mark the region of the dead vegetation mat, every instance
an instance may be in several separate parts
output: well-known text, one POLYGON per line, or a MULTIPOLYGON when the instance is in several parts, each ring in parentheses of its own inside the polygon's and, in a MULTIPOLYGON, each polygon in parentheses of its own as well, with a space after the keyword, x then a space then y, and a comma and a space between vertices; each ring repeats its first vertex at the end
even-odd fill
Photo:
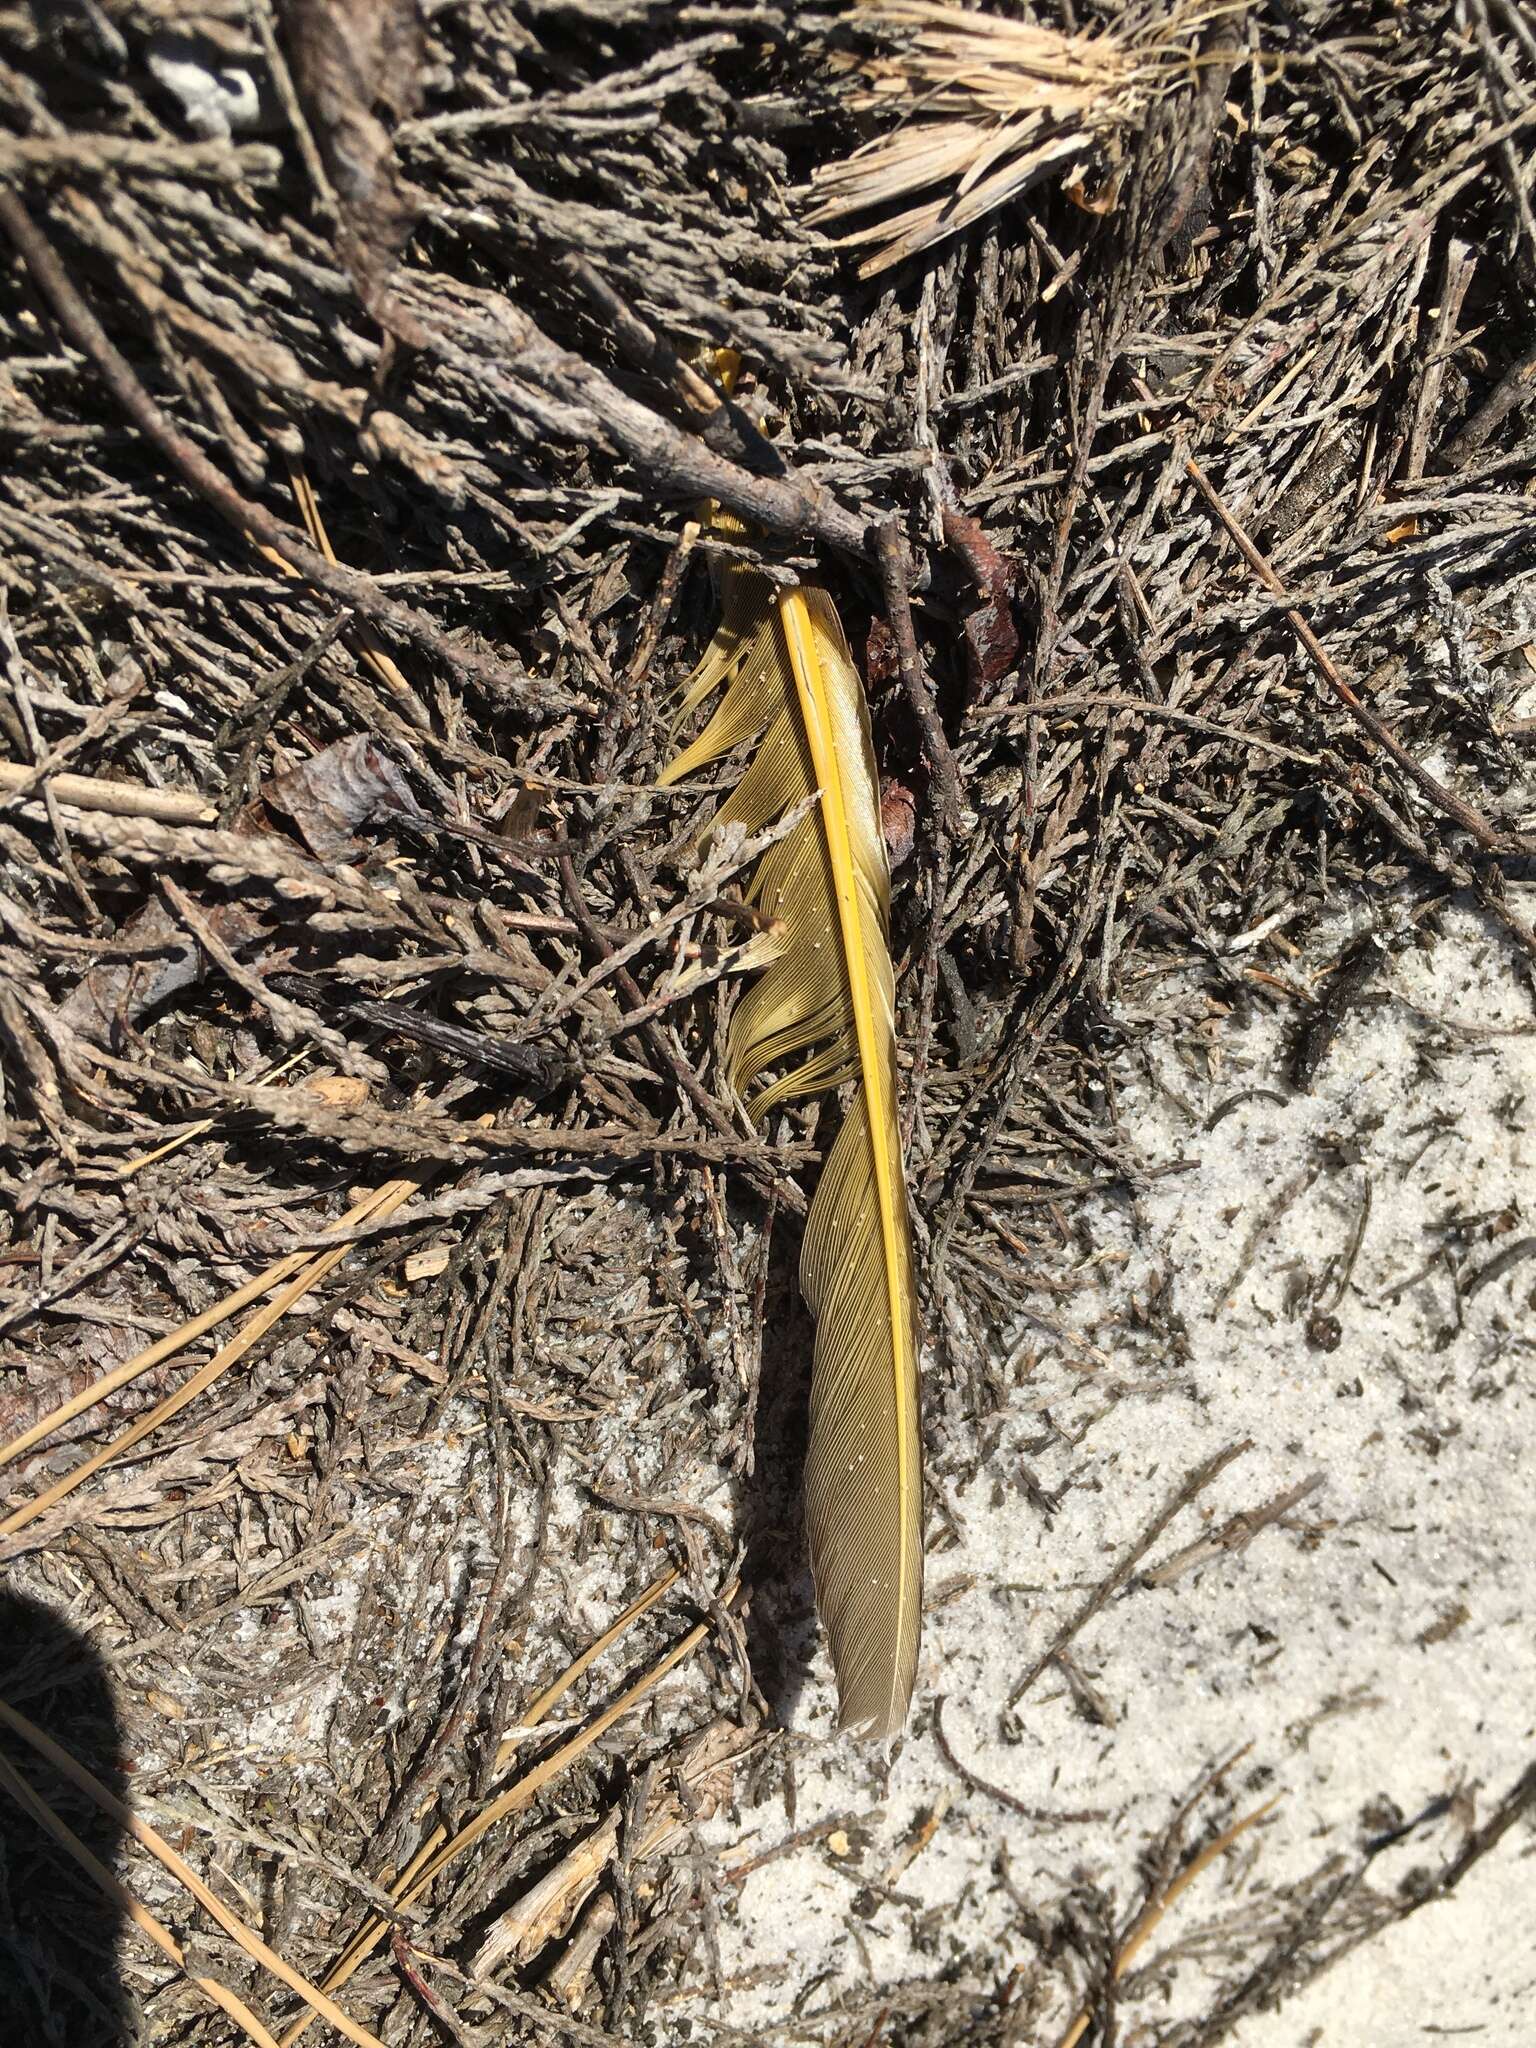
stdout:
MULTIPOLYGON (((808 221, 810 173, 870 132, 838 85, 867 28, 833 9, 588 0, 389 6, 80 3, 0 7, 0 655, 1 1443, 286 1259, 297 1296, 193 1401, 42 1509, 30 1506, 179 1387, 240 1321, 156 1360, 0 1470, 0 1554, 11 1600, 65 1618, 100 1664, 83 1692, 42 1622, 0 1693, 122 1783, 243 1920, 317 1984, 425 1839, 460 1827, 703 1625, 688 1659, 532 1792, 399 1921, 344 1994, 355 2021, 390 2041, 677 2039, 680 1986, 709 1985, 732 1876, 700 1846, 703 1813, 782 1791, 794 1748, 766 1735, 798 1669, 808 1610, 795 1490, 807 1333, 792 1270, 819 1124, 798 1110, 756 1135, 717 1085, 741 861, 685 852, 700 792, 656 794, 672 689, 711 630, 719 542, 693 523, 711 495, 749 520, 764 564, 826 579, 865 669, 891 828, 903 1083, 927 1325, 931 1518, 985 1455, 1019 1318, 1056 1312, 1086 1192, 1135 1185, 1147 1168, 1116 1112, 1116 1058, 1145 1033, 1182 1041, 1256 1005, 1293 1016, 1303 1065, 1338 1021, 1290 950, 1323 908, 1348 899, 1396 946, 1452 895, 1477 898, 1527 960, 1536 947, 1505 887, 1529 863, 1532 619, 1533 56, 1528 18, 1504 1, 1212 9, 1167 92, 1088 182, 1051 181, 870 282, 808 221), (607 1816, 613 1872, 594 1937, 549 1996, 547 1944, 473 1971, 500 1916, 607 1816), (535 1729, 529 1704, 669 1568, 666 1592, 535 1729), (690 367, 702 345, 740 348, 751 378, 725 407, 690 367)), ((44 2041, 239 2039, 192 1979, 215 1978, 279 2032, 305 2009, 226 1928, 190 1932, 166 1870, 133 1851, 134 1888, 184 1932, 183 1964, 126 1938, 117 1993, 35 1971, 45 1922, 91 1910, 42 1847, 13 1856, 0 1921, 44 2041)), ((883 2006, 785 2014, 795 2039, 1015 2039, 1017 1989, 978 1955, 959 1979, 891 1986, 883 2006)), ((1043 1984, 1111 1983, 1112 1954, 1066 1889, 1035 1902, 1043 1984)), ((1193 2043, 1309 1974, 1329 1945, 1313 1901, 1265 1980, 1250 1948, 1193 2043)), ((687 2007, 697 2038, 731 2037, 729 1990, 687 2007)), ((1151 1301, 1137 1343, 1173 1359, 1179 1334, 1151 1301)), ((1335 1947, 1380 1923, 1355 1893, 1335 1947)))

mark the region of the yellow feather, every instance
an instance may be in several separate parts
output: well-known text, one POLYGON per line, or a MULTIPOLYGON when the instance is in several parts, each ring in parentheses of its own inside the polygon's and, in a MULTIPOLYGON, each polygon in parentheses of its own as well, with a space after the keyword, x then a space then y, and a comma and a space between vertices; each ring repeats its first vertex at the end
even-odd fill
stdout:
POLYGON ((725 692, 704 731, 661 774, 665 786, 759 735, 758 751, 710 828, 732 821, 757 832, 809 797, 819 796, 797 827, 762 859, 748 895, 783 927, 775 957, 736 1008, 726 1048, 727 1073, 757 1119, 779 1102, 857 1081, 806 1220, 801 1286, 817 1323, 806 1492, 811 1561, 838 1680, 842 1725, 889 1737, 906 1719, 917 1663, 922 1582, 918 1331, 907 1202, 898 1125, 893 973, 888 938, 890 884, 866 705, 831 599, 814 585, 779 592, 762 574, 734 565, 725 572, 722 627, 683 692, 684 712, 723 686, 725 692))

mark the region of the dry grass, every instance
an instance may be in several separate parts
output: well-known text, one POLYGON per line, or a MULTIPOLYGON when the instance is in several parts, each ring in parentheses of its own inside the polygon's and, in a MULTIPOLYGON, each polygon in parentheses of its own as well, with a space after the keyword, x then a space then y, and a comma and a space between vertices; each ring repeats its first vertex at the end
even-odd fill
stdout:
POLYGON ((1099 211, 1110 207, 1130 141, 1155 104, 1194 71, 1198 33, 1222 15, 1242 12, 1187 0, 1171 6, 1133 7, 1100 32, 1076 34, 975 9, 918 0, 865 0, 860 17, 875 38, 875 49, 858 64, 848 96, 855 111, 895 130, 879 134, 847 158, 816 170, 814 224, 844 229, 851 218, 872 213, 879 217, 838 235, 841 247, 875 247, 860 264, 860 276, 872 277, 988 217, 1047 177, 1091 166, 1108 187, 1092 202, 1099 211))

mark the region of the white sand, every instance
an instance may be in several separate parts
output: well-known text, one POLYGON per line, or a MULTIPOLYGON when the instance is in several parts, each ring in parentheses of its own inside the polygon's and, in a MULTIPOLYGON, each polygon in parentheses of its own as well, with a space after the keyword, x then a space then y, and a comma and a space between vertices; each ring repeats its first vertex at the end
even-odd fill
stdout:
MULTIPOLYGON (((910 1976, 974 1975, 977 1949, 991 1943, 996 1977, 1040 1961, 993 1869, 1005 1847, 1014 1885, 1048 1922, 1076 1882, 1106 1888, 1122 1925, 1143 1897, 1137 1858, 1209 1767, 1249 1744, 1228 1785, 1198 1810, 1193 1841, 1279 1791, 1275 1814, 1182 1898, 1138 1962, 1203 1935, 1122 2014, 1123 2040, 1161 2040, 1174 2020, 1205 2016, 1279 1933, 1293 1888, 1358 1865, 1365 1840, 1450 1795, 1464 1796, 1372 1862, 1368 1884, 1390 1896, 1410 1869, 1440 1867, 1532 1759, 1536 1717, 1531 1480, 1536 1256, 1466 1298, 1468 1279, 1535 1226, 1536 1037, 1513 950, 1472 913, 1452 912, 1440 937, 1398 955, 1378 984, 1393 1000, 1352 1014, 1309 1096, 1289 1090, 1278 1023, 1217 1021, 1197 1041, 1147 1044, 1124 1069, 1123 1121, 1148 1163, 1194 1162, 1125 1205, 1094 1204, 1078 1293, 1040 1302, 1071 1329, 1076 1368, 1040 1328, 1022 1328, 1017 1397, 989 1471, 949 1502, 964 1530, 960 1546, 932 1559, 920 1699, 942 1695, 948 1740, 971 1769, 1031 1807, 1103 1810, 1103 1820, 1045 1827, 958 1783, 921 1708, 882 1797, 879 1763, 851 1739, 824 1741, 832 1704, 823 1657, 797 1711, 798 1828, 850 1808, 872 1817, 839 1857, 825 1842, 797 1850, 747 1877, 721 1935, 735 2025, 782 2024, 807 1986, 811 2010, 910 1976), (1008 1692, 1192 1467, 1248 1437, 1249 1448, 1152 1545, 1152 1565, 1318 1472, 1323 1482, 1278 1526, 1155 1589, 1132 1588, 1084 1627, 1071 1652, 1115 1719, 1094 1726, 1051 1666, 1022 1701, 1017 1740, 999 1734, 1008 1692), (1347 1245, 1368 1179, 1374 1196, 1329 1352, 1308 1344, 1303 1303, 1347 1245), (931 1843, 895 1881, 906 1898, 851 1920, 859 1885, 886 1872, 916 1814, 941 1795, 954 1799, 931 1843), (1188 1333, 1186 1361, 1118 1321, 1161 1275, 1188 1333), (1049 1523, 1016 1486, 1022 1444, 1039 1485, 1063 1498, 1049 1523), (1203 1130, 1211 1108, 1253 1085, 1280 1089, 1286 1101, 1251 1100, 1203 1130), (1251 1233, 1267 1217, 1248 1272, 1231 1285, 1251 1233)), ((1471 2027, 1481 2048, 1536 2038, 1536 1946, 1530 1931, 1536 1837, 1527 1814, 1455 1894, 1363 1945, 1297 1998, 1238 2025, 1242 2048, 1295 2048, 1316 2041, 1398 2048, 1471 2027)), ((757 1811, 711 1829, 722 1849, 747 1834, 764 1849, 792 1832, 783 1813, 757 1811)), ((1061 1991, 1021 2040, 1054 2042, 1071 2009, 1061 1991)), ((1324 1952, 1348 1925, 1346 1906, 1325 1924, 1324 1952)))

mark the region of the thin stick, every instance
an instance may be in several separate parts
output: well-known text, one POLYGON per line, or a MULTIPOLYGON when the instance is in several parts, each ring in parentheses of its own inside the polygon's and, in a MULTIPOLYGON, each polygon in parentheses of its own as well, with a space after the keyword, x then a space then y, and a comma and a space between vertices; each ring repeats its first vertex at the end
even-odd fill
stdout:
MULTIPOLYGON (((84 1480, 126 1452, 184 1408, 234 1364, 305 1294, 326 1277, 351 1249, 349 1243, 315 1255, 290 1255, 304 1262, 296 1276, 180 1388, 113 1440, 0 1522, 0 1535, 13 1534, 75 1490, 84 1480)), ((422 1187, 420 1176, 387 1182, 344 1220, 349 1225, 390 1215, 422 1187)))
POLYGON ((258 2048, 279 2048, 272 2035, 236 1995, 216 1980, 189 1971, 184 1951, 165 1927, 87 1847, 17 1773, 8 1761, 0 1756, 0 1785, 94 1882, 105 1897, 112 1901, 124 1917, 160 1948, 216 2005, 230 2015, 258 2048))
POLYGON ((0 762, 0 792, 25 791, 29 796, 45 789, 59 802, 75 808, 108 812, 116 815, 150 817, 170 823, 211 823, 216 821, 217 809, 193 793, 157 789, 131 782, 66 773, 51 774, 38 785, 35 769, 22 763, 0 762))
POLYGON ((1229 1464, 1252 1447, 1252 1439, 1243 1439, 1225 1448, 1186 1474, 1173 1494, 1157 1512, 1109 1573, 1095 1588, 1011 1690, 1006 1705, 1013 1708, 1060 1652, 1068 1647, 1079 1632, 1127 1584, 1143 1558, 1182 1508, 1194 1500, 1229 1464))
POLYGON ((114 1796, 91 1772, 20 1713, 0 1700, 0 1721, 34 1748, 101 1809, 121 1825, 193 1894, 204 1908, 253 1959, 261 1963, 358 2048, 383 2048, 376 2035, 355 2022, 288 1963, 221 1902, 155 1829, 114 1796))

